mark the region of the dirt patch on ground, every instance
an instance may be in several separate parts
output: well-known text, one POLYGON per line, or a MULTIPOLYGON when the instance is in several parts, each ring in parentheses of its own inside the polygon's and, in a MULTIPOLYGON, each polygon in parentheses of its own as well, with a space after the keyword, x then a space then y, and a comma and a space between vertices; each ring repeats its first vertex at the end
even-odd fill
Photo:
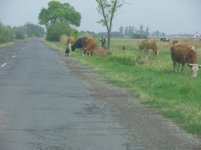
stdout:
MULTIPOLYGON (((127 133, 135 140, 139 141, 148 150, 201 150, 201 143, 200 139, 194 136, 187 133, 179 128, 176 124, 165 118, 157 114, 155 110, 145 106, 138 100, 135 94, 121 88, 116 87, 109 84, 105 81, 101 75, 88 66, 84 65, 73 59, 68 56, 65 60, 68 67, 74 73, 85 83, 87 87, 91 92, 91 96, 95 99, 97 103, 102 105, 108 109, 112 115, 119 121, 121 125, 127 129, 127 133)), ((140 149, 139 147, 136 149, 140 149)))

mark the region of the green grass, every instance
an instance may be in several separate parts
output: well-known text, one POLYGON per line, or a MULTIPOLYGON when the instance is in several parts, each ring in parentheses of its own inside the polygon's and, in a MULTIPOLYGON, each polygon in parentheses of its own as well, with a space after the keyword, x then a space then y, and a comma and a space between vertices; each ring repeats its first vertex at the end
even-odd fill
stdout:
MULTIPOLYGON (((81 55, 79 50, 70 56, 84 63, 94 67, 98 71, 103 75, 108 82, 120 87, 128 89, 136 93, 142 101, 145 104, 160 110, 160 113, 164 116, 172 119, 178 123, 187 131, 194 134, 198 134, 201 138, 201 74, 199 71, 197 78, 191 78, 190 70, 186 65, 182 74, 177 74, 173 72, 172 62, 169 51, 169 45, 165 44, 157 43, 160 48, 160 53, 158 57, 150 55, 149 60, 152 60, 145 64, 138 64, 139 50, 138 52, 137 43, 135 40, 116 40, 118 39, 112 41, 112 47, 108 56, 102 57, 92 56, 94 57, 84 56, 81 55), (126 50, 121 50, 123 45, 126 45, 126 50)), ((201 46, 197 44, 199 49, 201 46)))
POLYGON ((6 43, 0 43, 0 48, 9 46, 15 43, 13 42, 8 42, 6 43))

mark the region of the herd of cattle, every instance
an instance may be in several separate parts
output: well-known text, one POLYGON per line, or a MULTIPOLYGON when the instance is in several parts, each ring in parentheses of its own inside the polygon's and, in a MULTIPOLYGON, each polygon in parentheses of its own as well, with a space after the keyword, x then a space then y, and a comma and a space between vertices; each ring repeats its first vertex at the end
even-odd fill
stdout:
MULTIPOLYGON (((201 65, 197 64, 197 53, 194 47, 194 46, 191 45, 187 43, 181 43, 176 40, 173 40, 171 45, 170 47, 170 51, 174 69, 174 71, 179 73, 183 71, 183 68, 186 63, 191 69, 192 75, 194 77, 198 76, 197 75, 198 70, 201 66, 201 65), (179 65, 178 70, 176 70, 176 64, 178 64, 179 65)), ((91 55, 96 54, 94 55, 102 56, 107 54, 107 50, 103 48, 97 48, 97 44, 96 39, 93 38, 83 37, 76 40, 71 36, 69 38, 68 36, 67 43, 68 47, 67 47, 65 52, 68 57, 70 51, 75 51, 76 48, 80 49, 83 55, 91 55)), ((159 50, 157 47, 156 41, 155 40, 151 40, 143 39, 144 40, 140 40, 138 43, 139 50, 152 50, 155 54, 157 57, 159 54, 159 50)), ((168 42, 167 41, 166 37, 165 39, 160 39, 161 41, 166 42, 168 42)), ((168 41, 169 43, 169 38, 168 41)))
POLYGON ((93 55, 94 52, 97 46, 97 44, 96 39, 92 38, 85 37, 79 38, 79 39, 75 41, 75 39, 71 36, 69 37, 68 37, 67 41, 68 47, 66 49, 66 55, 68 55, 70 51, 76 51, 74 50, 78 48, 81 49, 82 54, 85 55, 93 55))

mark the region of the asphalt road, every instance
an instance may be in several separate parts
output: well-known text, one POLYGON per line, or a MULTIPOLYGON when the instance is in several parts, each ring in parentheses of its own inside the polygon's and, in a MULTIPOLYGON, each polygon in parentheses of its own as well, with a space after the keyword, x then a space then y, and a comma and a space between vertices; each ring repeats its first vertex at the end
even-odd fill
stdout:
POLYGON ((36 39, 32 39, 9 47, 0 49, 0 126, 0 150, 113 150, 123 150, 127 148, 128 140, 119 124, 108 115, 107 111, 98 106, 93 102, 93 98, 90 96, 90 92, 78 77, 68 69, 58 53, 41 41, 36 39))
POLYGON ((37 39, 32 39, 4 48, 0 48, 0 150, 163 150, 198 150, 200 147, 200 140, 194 141, 193 137, 186 137, 186 134, 180 134, 179 129, 171 126, 167 122, 151 113, 137 102, 133 100, 133 97, 123 90, 106 85, 90 72, 82 67, 76 66, 76 62, 72 61, 50 47, 42 41, 37 39))

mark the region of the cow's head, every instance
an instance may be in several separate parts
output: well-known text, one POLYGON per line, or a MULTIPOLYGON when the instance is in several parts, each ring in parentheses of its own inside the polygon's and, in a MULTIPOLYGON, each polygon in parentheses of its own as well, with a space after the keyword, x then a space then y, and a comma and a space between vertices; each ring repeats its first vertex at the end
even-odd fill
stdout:
POLYGON ((76 44, 74 44, 71 46, 71 50, 74 51, 75 51, 76 47, 76 44))
POLYGON ((200 67, 201 69, 201 65, 197 64, 189 64, 187 65, 191 68, 192 76, 195 77, 197 76, 197 73, 198 71, 200 67))

